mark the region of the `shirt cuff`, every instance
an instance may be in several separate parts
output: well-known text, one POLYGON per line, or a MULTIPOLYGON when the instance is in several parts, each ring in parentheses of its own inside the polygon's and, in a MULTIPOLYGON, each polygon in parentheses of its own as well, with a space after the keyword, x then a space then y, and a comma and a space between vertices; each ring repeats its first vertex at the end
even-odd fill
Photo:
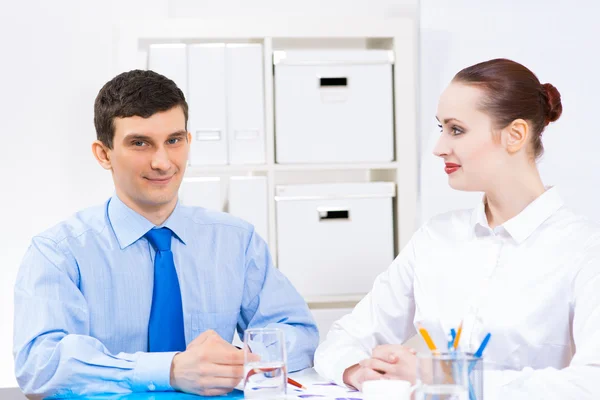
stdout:
POLYGON ((155 353, 140 353, 134 370, 133 383, 133 390, 137 392, 156 391, 173 391, 170 381, 170 376, 171 366, 174 356, 179 352, 157 352, 155 353))
POLYGON ((335 383, 344 387, 348 386, 343 380, 343 376, 346 369, 358 363, 364 359, 369 357, 369 355, 362 351, 356 350, 351 350, 335 361, 335 364, 333 368, 333 379, 335 383))
POLYGON ((288 373, 290 373, 300 371, 309 368, 313 367, 310 357, 303 355, 302 356, 293 358, 287 360, 287 367, 288 373))

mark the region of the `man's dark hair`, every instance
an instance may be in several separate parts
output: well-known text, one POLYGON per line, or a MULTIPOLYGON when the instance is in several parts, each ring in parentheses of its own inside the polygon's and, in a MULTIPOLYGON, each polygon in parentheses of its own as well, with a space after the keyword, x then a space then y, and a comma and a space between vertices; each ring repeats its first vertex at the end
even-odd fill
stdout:
POLYGON ((188 118, 188 106, 183 93, 172 80, 155 72, 147 70, 133 70, 118 75, 104 85, 97 95, 94 106, 94 121, 97 137, 108 148, 112 149, 115 132, 114 127, 114 118, 119 117, 125 118, 135 116, 147 118, 158 112, 166 111, 178 106, 182 108, 185 118, 186 130, 188 118))

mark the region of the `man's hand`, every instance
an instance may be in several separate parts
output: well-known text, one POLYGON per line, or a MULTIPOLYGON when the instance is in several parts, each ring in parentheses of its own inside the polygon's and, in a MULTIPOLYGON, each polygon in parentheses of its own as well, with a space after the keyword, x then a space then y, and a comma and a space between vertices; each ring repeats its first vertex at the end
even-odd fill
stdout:
MULTIPOLYGON (((209 330, 200 335, 189 344, 186 351, 176 354, 172 362, 170 383, 175 390, 205 396, 214 396, 229 393, 243 379, 244 367, 244 352, 224 340, 215 331, 209 330)), ((254 356, 258 362, 259 356, 254 356)))

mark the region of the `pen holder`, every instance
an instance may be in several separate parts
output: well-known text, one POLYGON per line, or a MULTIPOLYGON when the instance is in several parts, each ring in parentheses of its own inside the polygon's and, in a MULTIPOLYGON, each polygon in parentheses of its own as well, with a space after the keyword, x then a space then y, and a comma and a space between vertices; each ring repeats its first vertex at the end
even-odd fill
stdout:
POLYGON ((455 352, 417 354, 417 383, 415 389, 415 400, 438 399, 483 400, 483 358, 474 357, 472 353, 455 352))

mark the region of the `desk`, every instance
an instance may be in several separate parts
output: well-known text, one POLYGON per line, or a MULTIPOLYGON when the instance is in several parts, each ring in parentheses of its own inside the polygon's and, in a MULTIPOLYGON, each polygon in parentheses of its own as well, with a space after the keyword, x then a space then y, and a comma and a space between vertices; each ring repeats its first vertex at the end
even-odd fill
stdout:
POLYGON ((5 400, 27 400, 27 399, 22 393, 20 389, 16 388, 9 388, 7 389, 0 389, 0 399, 5 400))
MULTIPOLYGON (((312 368, 290 374, 290 377, 298 381, 308 388, 307 392, 300 391, 288 384, 288 394, 291 399, 299 399, 294 395, 305 393, 311 393, 316 387, 319 391, 327 392, 327 396, 321 398, 324 400, 331 398, 341 400, 362 400, 361 394, 357 392, 351 392, 347 389, 336 386, 330 386, 329 382, 320 377, 312 368)), ((227 399, 236 400, 244 398, 243 392, 236 390, 225 396, 211 397, 198 396, 176 392, 156 392, 120 394, 109 394, 90 396, 76 397, 70 398, 73 400, 175 400, 195 400, 208 399, 223 400, 227 399)), ((17 387, 14 389, 0 389, 0 400, 28 400, 17 387)))

